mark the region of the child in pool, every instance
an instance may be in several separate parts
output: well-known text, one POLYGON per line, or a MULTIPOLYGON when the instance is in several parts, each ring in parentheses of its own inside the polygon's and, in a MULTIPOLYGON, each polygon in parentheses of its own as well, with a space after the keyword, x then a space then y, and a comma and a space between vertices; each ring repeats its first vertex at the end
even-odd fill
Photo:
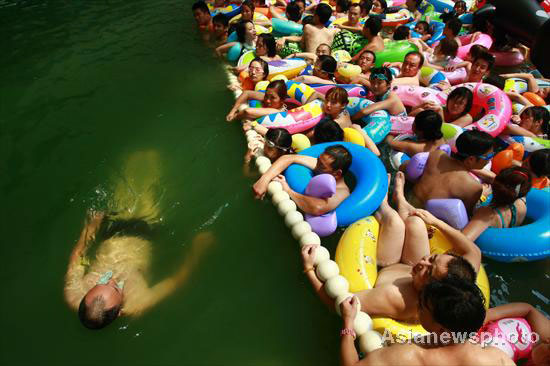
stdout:
POLYGON ((388 6, 386 0, 373 0, 372 2, 372 6, 371 13, 380 14, 384 14, 388 6))
POLYGON ((348 0, 337 0, 336 3, 334 15, 335 19, 346 17, 350 7, 350 1, 348 0))
POLYGON ((372 104, 356 113, 352 118, 352 120, 357 120, 377 110, 387 110, 392 115, 407 116, 405 107, 397 95, 397 94, 391 91, 392 74, 388 67, 372 68, 370 78, 371 90, 374 95, 375 103, 372 104))
POLYGON ((426 21, 418 21, 414 29, 417 33, 421 35, 419 39, 425 42, 426 41, 430 39, 431 39, 432 35, 430 32, 430 27, 428 22, 426 21))
POLYGON ((531 174, 526 168, 520 167, 512 167, 503 170, 496 176, 492 184, 492 191, 493 197, 490 205, 481 207, 475 211, 473 216, 470 221, 462 231, 470 240, 475 241, 488 227, 501 228, 520 226, 524 219, 527 211, 525 197, 531 188, 531 174))
POLYGON ((212 19, 213 29, 213 33, 215 42, 219 45, 223 45, 227 42, 228 32, 228 20, 226 16, 222 14, 216 14, 212 19))
POLYGON ((445 143, 442 132, 441 133, 442 120, 441 116, 435 112, 428 109, 417 114, 413 123, 412 130, 416 136, 416 140, 404 140, 402 141, 396 140, 394 136, 390 135, 386 136, 386 141, 392 149, 403 152, 410 156, 414 155, 421 152, 428 152, 435 151, 437 148, 445 143))
POLYGON ((532 106, 524 109, 519 116, 513 115, 511 121, 514 123, 509 123, 504 130, 502 134, 518 135, 532 137, 539 137, 548 139, 550 135, 550 113, 546 108, 538 106, 532 106))
POLYGON ((456 57, 458 50, 458 45, 456 41, 445 38, 440 41, 440 42, 434 49, 430 49, 424 53, 426 62, 424 66, 430 67, 437 70, 443 70, 450 65, 456 64, 462 61, 456 57))
POLYGON ((336 71, 337 65, 337 61, 331 56, 323 55, 318 57, 314 65, 313 71, 313 75, 304 75, 296 77, 293 81, 302 82, 308 84, 313 84, 317 83, 326 84, 336 84, 334 74, 336 71))
POLYGON ((462 27, 462 23, 459 19, 455 17, 451 17, 450 19, 445 22, 445 27, 443 31, 443 35, 444 35, 446 39, 453 40, 457 42, 459 48, 460 47, 462 46, 460 39, 459 40, 458 35, 462 27))
POLYGON ((413 17, 413 21, 419 22, 421 19, 423 15, 419 10, 418 7, 423 0, 407 0, 405 4, 407 8, 411 13, 413 17))
POLYGON ((254 50, 256 47, 257 36, 255 28, 253 23, 249 20, 243 20, 236 24, 235 30, 237 35, 238 42, 230 42, 216 48, 216 55, 221 56, 229 51, 229 49, 238 43, 241 43, 243 50, 254 50))
POLYGON ((533 178, 533 182, 532 187, 539 189, 548 190, 550 187, 550 149, 546 148, 547 149, 542 149, 532 152, 527 159, 523 162, 522 166, 530 170, 532 174, 533 178))
MULTIPOLYGON (((268 33, 264 33, 257 36, 255 55, 260 58, 267 62, 276 60, 280 60, 280 57, 277 55, 275 39, 272 34, 268 33)), ((241 65, 243 66, 231 68, 237 74, 239 74, 249 66, 247 65, 241 65)))
POLYGON ((285 82, 281 80, 277 80, 269 83, 265 93, 254 91, 245 91, 238 97, 233 107, 226 117, 227 122, 237 119, 256 119, 272 113, 280 112, 286 110, 286 107, 284 101, 287 96, 287 90, 285 82), (240 106, 244 103, 251 99, 262 100, 263 107, 259 108, 252 108, 250 107, 239 110, 240 106))
POLYGON ((473 93, 467 87, 457 87, 448 95, 446 106, 440 106, 440 105, 430 101, 422 104, 411 112, 410 115, 415 115, 424 110, 432 110, 438 112, 446 123, 451 123, 463 127, 467 126, 473 122, 473 118, 469 113, 472 107, 473 101, 473 93))
POLYGON ((248 77, 244 80, 242 84, 232 84, 227 87, 231 90, 236 90, 240 89, 247 90, 254 90, 256 84, 261 81, 266 80, 269 74, 269 66, 267 62, 261 58, 257 57, 253 60, 252 60, 248 66, 248 77))
POLYGON ((488 50, 485 46, 479 45, 473 45, 470 49, 464 60, 460 62, 449 64, 445 67, 445 71, 451 72, 461 67, 465 67, 468 73, 470 71, 472 64, 473 60, 477 58, 481 53, 488 52, 488 50))
MULTIPOLYGON (((262 150, 264 155, 273 163, 280 157, 284 155, 293 153, 292 144, 292 136, 286 129, 280 128, 271 128, 265 133, 264 142, 262 150)), ((257 146, 250 146, 249 147, 244 159, 247 168, 253 156, 258 153, 259 149, 257 146)), ((243 129, 247 130, 254 128, 249 124, 246 129, 243 126, 243 129)))

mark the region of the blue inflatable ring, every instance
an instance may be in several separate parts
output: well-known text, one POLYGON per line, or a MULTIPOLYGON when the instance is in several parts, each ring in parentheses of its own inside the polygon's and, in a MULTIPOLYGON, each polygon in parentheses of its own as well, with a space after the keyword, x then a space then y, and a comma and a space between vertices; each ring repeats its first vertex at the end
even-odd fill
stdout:
POLYGON ((490 228, 484 231, 476 241, 482 252, 486 256, 497 261, 504 262, 533 261, 550 257, 550 192, 540 190, 532 188, 527 196, 527 216, 532 223, 522 226, 502 229, 490 228))
MULTIPOLYGON (((388 189, 386 170, 380 159, 374 155, 371 151, 359 145, 347 142, 329 142, 315 145, 300 152, 303 155, 315 157, 319 157, 327 147, 335 145, 342 145, 352 154, 352 162, 350 170, 354 175, 356 179, 356 185, 350 196, 343 201, 336 210, 338 226, 347 226, 362 218, 370 215, 379 207, 385 196, 388 189)), ((286 169, 285 174, 286 179, 290 187, 297 192, 303 194, 306 187, 313 175, 312 171, 306 167, 297 164, 293 164, 286 169)))

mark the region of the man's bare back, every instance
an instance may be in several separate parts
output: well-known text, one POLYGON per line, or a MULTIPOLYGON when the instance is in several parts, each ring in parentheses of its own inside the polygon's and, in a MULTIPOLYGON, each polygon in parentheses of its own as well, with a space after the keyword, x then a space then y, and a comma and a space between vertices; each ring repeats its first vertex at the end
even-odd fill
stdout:
POLYGON ((303 39, 306 52, 314 53, 319 45, 323 43, 330 45, 332 45, 333 39, 335 35, 340 30, 336 28, 332 29, 329 29, 323 26, 316 26, 309 24, 304 27, 303 39))

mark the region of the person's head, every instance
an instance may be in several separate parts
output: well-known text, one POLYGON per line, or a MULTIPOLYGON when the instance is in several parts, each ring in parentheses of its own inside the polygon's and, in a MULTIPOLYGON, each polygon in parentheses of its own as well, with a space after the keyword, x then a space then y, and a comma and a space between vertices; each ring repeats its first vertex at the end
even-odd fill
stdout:
MULTIPOLYGON (((420 322, 425 329, 429 332, 433 332, 438 335, 445 332, 456 334, 456 333, 467 334, 477 332, 483 324, 486 315, 485 300, 481 291, 476 284, 466 281, 450 278, 443 280, 430 282, 424 287, 419 295, 418 309, 420 322)), ((451 337, 449 342, 453 342, 451 337)))
POLYGON ((361 8, 359 3, 352 3, 349 8, 348 13, 348 20, 349 24, 353 25, 358 24, 359 21, 361 16, 361 8))
POLYGON ((371 10, 372 12, 377 14, 381 14, 385 12, 387 8, 387 4, 386 0, 373 0, 372 4, 372 8, 371 10))
POLYGON ((192 10, 194 18, 197 24, 197 25, 202 26, 206 25, 210 22, 211 18, 211 15, 207 5, 203 0, 195 2, 192 6, 192 10))
POLYGON ((473 82, 480 82, 483 78, 485 76, 489 74, 495 62, 495 59, 493 55, 487 52, 482 52, 473 60, 472 65, 470 71, 468 75, 468 80, 466 81, 473 82))
POLYGON ((422 0, 406 0, 405 4, 408 9, 412 11, 414 9, 416 9, 419 4, 418 3, 422 0))
POLYGON ((275 57, 277 53, 275 39, 271 33, 264 33, 259 35, 257 40, 256 47, 256 56, 262 56, 275 57))
POLYGON ((414 265, 411 272, 413 280, 413 285, 415 289, 420 290, 427 284, 434 280, 441 280, 449 278, 459 279, 468 282, 475 283, 477 275, 474 268, 470 262, 463 257, 450 252, 440 254, 433 254, 429 256, 424 256, 418 263, 414 265))
POLYGON ((393 80, 392 74, 389 68, 385 67, 375 68, 371 69, 370 80, 371 86, 371 90, 375 96, 382 96, 388 91, 391 86, 392 78, 393 80))
POLYGON ((241 19, 244 20, 248 20, 253 21, 253 19, 255 8, 254 3, 250 0, 246 0, 242 2, 241 7, 241 19))
POLYGON ((428 141, 435 141, 441 139, 443 136, 441 129, 443 122, 441 116, 437 112, 430 110, 424 110, 416 115, 414 120, 412 129, 415 135, 417 135, 421 140, 428 141))
POLYGON ((273 162, 283 155, 291 153, 292 151, 291 144, 292 146, 292 137, 290 133, 285 129, 281 128, 272 128, 268 130, 265 136, 265 139, 263 151, 264 155, 268 158, 273 162))
POLYGON ((282 80, 276 80, 270 82, 267 87, 262 103, 264 107, 269 108, 273 108, 278 109, 282 107, 287 96, 287 90, 286 83, 282 80))
POLYGON ((331 46, 325 43, 321 43, 316 49, 316 52, 315 52, 318 57, 323 55, 330 56, 331 54, 331 46))
POLYGON ((369 72, 375 64, 376 60, 376 56, 374 52, 369 50, 367 50, 362 52, 357 61, 357 65, 360 66, 363 73, 369 72))
POLYGON ((328 91, 325 96, 325 101, 323 107, 324 113, 334 119, 336 119, 340 113, 344 110, 348 103, 348 94, 346 90, 340 87, 334 87, 328 91))
POLYGON ((465 87, 457 87, 450 93, 447 99, 446 107, 449 114, 455 118, 459 118, 465 115, 470 112, 473 102, 473 94, 471 90, 465 87))
POLYGON ((362 0, 359 2, 361 9, 361 17, 367 17, 371 11, 373 6, 373 0, 362 0))
POLYGON ((406 54, 401 68, 401 72, 402 76, 407 77, 413 77, 417 75, 421 68, 424 62, 424 58, 423 54, 417 51, 411 51, 406 54))
POLYGON ((445 38, 440 41, 439 45, 435 49, 434 53, 440 55, 453 58, 456 57, 458 50, 458 44, 455 39, 445 38))
POLYGON ((336 11, 339 13, 344 13, 348 11, 350 7, 350 0, 337 0, 336 5, 336 11))
POLYGON ((241 43, 245 43, 250 42, 256 38, 256 31, 253 22, 249 20, 241 20, 236 24, 235 29, 237 36, 237 40, 241 43))
POLYGON ((536 92, 535 93, 546 101, 547 101, 550 94, 550 87, 539 87, 539 90, 536 92))
POLYGON ((454 6, 454 10, 457 17, 465 13, 467 9, 466 2, 462 0, 458 0, 460 1, 456 1, 454 6))
POLYGON ((325 174, 330 174, 334 176, 336 180, 340 179, 347 173, 352 162, 352 156, 348 150, 342 145, 332 145, 334 146, 327 147, 317 160, 316 166, 314 170, 314 175, 325 174))
POLYGON ((471 46, 466 58, 467 61, 474 60, 481 54, 483 53, 487 53, 488 51, 487 47, 484 47, 486 46, 476 44, 476 45, 471 46))
POLYGON ((329 118, 324 118, 315 126, 314 131, 314 135, 315 143, 333 142, 338 141, 343 141, 344 135, 343 129, 336 122, 329 118))
POLYGON ((266 80, 269 74, 269 66, 267 62, 261 58, 257 57, 251 61, 248 68, 249 78, 255 83, 260 82, 258 81, 266 80))
POLYGON ((517 199, 526 196, 531 187, 531 175, 528 169, 521 167, 510 167, 512 168, 503 169, 495 178, 492 185, 493 198, 492 199, 491 204, 498 207, 512 204, 517 199))
POLYGON ((410 28, 406 27, 408 26, 401 25, 395 29, 395 31, 393 35, 393 39, 397 41, 398 40, 405 40, 409 38, 410 34, 410 28))
POLYGON ((532 172, 534 176, 539 177, 550 177, 550 148, 540 149, 533 152, 529 155, 528 159, 524 162, 523 166, 527 167, 532 172))
POLYGON ((422 35, 425 35, 429 33, 429 29, 430 29, 428 22, 424 21, 418 21, 416 25, 415 26, 414 30, 418 33, 422 35))
POLYGON ((455 39, 453 38, 457 37, 462 27, 462 23, 459 19, 455 17, 451 17, 445 24, 445 27, 443 31, 443 35, 444 35, 448 38, 455 39))
POLYGON ((494 142, 494 138, 486 132, 475 130, 469 130, 464 132, 457 138, 456 143, 457 153, 452 156, 462 161, 467 170, 476 169, 480 169, 484 167, 495 154, 493 152, 494 142))
POLYGON ((337 67, 337 63, 333 56, 325 55, 320 55, 315 63, 313 71, 313 75, 326 80, 332 80, 337 67))
POLYGON ((123 292, 112 278, 105 284, 97 284, 89 290, 80 302, 78 313, 79 318, 83 325, 90 329, 100 329, 106 326, 116 319, 119 314, 122 307, 123 299, 123 292))
POLYGON ((369 17, 365 22, 364 27, 363 25, 362 33, 365 38, 370 38, 375 36, 379 33, 382 28, 382 24, 380 19, 376 17, 369 17))
POLYGON ((296 2, 292 2, 286 6, 286 13, 288 20, 292 21, 297 22, 301 20, 302 12, 303 12, 300 7, 296 2))
POLYGON ((220 13, 216 15, 212 18, 212 19, 214 34, 219 37, 226 34, 228 29, 228 20, 226 16, 220 13))
POLYGON ((521 119, 520 126, 525 129, 537 135, 548 135, 550 132, 550 128, 549 124, 550 120, 550 112, 546 108, 539 106, 532 106, 527 108, 521 113, 520 117, 521 119))
POLYGON ((293 3, 294 3, 300 7, 300 11, 302 15, 305 10, 306 6, 306 1, 304 0, 294 0, 293 3))
POLYGON ((536 366, 545 366, 550 365, 550 337, 545 339, 541 339, 537 344, 533 346, 531 353, 532 364, 536 366))
POLYGON ((316 8, 315 10, 314 17, 314 24, 319 25, 325 25, 329 20, 332 15, 332 9, 329 4, 323 3, 319 3, 316 8))

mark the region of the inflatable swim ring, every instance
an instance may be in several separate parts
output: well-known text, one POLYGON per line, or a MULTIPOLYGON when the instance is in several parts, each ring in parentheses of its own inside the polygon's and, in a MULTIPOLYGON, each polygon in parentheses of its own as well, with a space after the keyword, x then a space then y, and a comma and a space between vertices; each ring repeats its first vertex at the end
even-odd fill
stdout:
POLYGON ((302 35, 303 31, 303 25, 291 21, 274 18, 273 17, 272 22, 273 34, 277 36, 301 35, 302 35))
MULTIPOLYGON (((365 125, 363 129, 376 145, 377 144, 381 143, 391 130, 390 114, 384 110, 379 110, 361 118, 365 125)), ((353 115, 359 111, 374 103, 367 99, 350 97, 346 108, 349 114, 353 115)))
MULTIPOLYGON (((272 80, 275 76, 283 75, 289 79, 296 77, 302 70, 306 68, 307 64, 304 60, 297 58, 293 58, 291 59, 287 59, 270 61, 268 62, 269 68, 269 74, 266 80, 272 80)), ((248 78, 248 72, 249 71, 245 70, 240 73, 239 78, 241 80, 248 78)))
POLYGON ((216 8, 214 11, 214 7, 212 3, 207 3, 207 5, 210 11, 212 17, 213 17, 218 14, 222 14, 226 16, 227 18, 231 18, 235 16, 240 13, 241 9, 240 5, 231 4, 226 7, 222 8, 216 8))
POLYGON ((525 61, 524 57, 522 53, 518 51, 496 51, 490 50, 490 52, 495 58, 495 66, 516 66, 521 64, 525 61))
POLYGON ((405 55, 409 52, 418 50, 415 45, 405 40, 399 41, 393 41, 385 42, 385 46, 384 50, 376 52, 376 59, 375 66, 378 67, 382 66, 386 62, 403 62, 405 55))
POLYGON ((314 101, 299 107, 290 110, 271 114, 258 118, 256 121, 261 125, 268 128, 284 128, 288 130, 288 132, 292 134, 301 132, 314 127, 323 117, 323 103, 319 100, 314 100, 314 101))
POLYGON ((483 326, 478 333, 478 337, 483 341, 488 341, 483 343, 482 347, 491 346, 496 347, 504 352, 515 362, 521 359, 525 359, 529 357, 533 347, 532 330, 528 322, 522 318, 504 318, 497 321, 491 322, 483 326))
POLYGON ((465 59, 473 45, 480 45, 484 46, 489 50, 493 42, 490 36, 482 33, 476 40, 472 42, 473 35, 469 35, 463 36, 458 37, 461 42, 462 46, 458 48, 457 57, 465 59))

